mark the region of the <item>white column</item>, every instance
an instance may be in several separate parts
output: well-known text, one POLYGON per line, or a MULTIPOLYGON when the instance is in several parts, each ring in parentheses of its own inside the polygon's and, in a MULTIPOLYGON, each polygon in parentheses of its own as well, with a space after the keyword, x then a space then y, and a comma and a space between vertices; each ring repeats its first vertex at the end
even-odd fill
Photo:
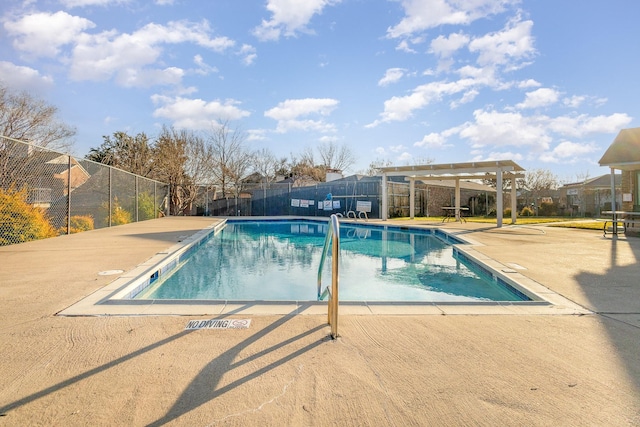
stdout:
POLYGON ((388 208, 387 181, 387 177, 386 173, 382 173, 382 181, 381 186, 382 184, 381 195, 382 193, 381 210, 382 212, 380 213, 381 217, 382 220, 386 221, 388 217, 388 208))
POLYGON ((496 174, 496 188, 497 192, 496 199, 496 204, 497 226, 498 228, 502 227, 503 215, 503 193, 502 189, 503 185, 503 181, 502 170, 498 170, 496 174))
POLYGON ((410 185, 409 189, 410 195, 410 219, 414 219, 415 213, 415 179, 411 178, 409 183, 410 185))
POLYGON ((460 181, 457 177, 455 180, 455 219, 456 221, 460 221, 460 181))
POLYGON ((613 222, 613 234, 616 235, 618 230, 617 223, 617 216, 615 212, 617 210, 616 207, 616 200, 615 195, 616 197, 615 186, 615 169, 611 167, 611 202, 611 206, 613 222))
POLYGON ((512 224, 516 224, 517 218, 517 202, 516 175, 517 174, 513 173, 511 179, 511 222, 512 224))

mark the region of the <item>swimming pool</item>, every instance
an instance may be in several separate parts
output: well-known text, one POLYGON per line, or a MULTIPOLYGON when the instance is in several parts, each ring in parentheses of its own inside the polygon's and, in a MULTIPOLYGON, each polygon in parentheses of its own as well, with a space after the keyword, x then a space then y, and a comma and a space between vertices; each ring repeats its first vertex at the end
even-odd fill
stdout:
MULTIPOLYGON (((328 223, 323 221, 303 220, 228 220, 225 226, 200 238, 178 257, 152 273, 143 283, 139 284, 127 293, 127 298, 142 300, 163 300, 312 301, 316 299, 316 276, 328 223)), ((508 282, 466 254, 459 246, 465 242, 436 229, 412 230, 395 227, 343 223, 340 227, 341 250, 340 261, 340 301, 437 302, 530 301, 532 297, 526 291, 508 282)), ((331 277, 327 271, 323 277, 331 277)))

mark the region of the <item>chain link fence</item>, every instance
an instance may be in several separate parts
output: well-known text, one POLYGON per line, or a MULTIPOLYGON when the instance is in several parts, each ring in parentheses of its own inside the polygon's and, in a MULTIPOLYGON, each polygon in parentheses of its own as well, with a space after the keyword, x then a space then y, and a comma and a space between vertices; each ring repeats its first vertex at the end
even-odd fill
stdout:
POLYGON ((134 222, 158 217, 166 210, 168 188, 166 184, 126 172, 98 163, 39 147, 0 135, 0 246, 134 222))
POLYGON ((281 183, 277 182, 244 184, 243 188, 236 195, 225 197, 218 192, 215 185, 200 186, 192 207, 190 215, 233 216, 279 216, 284 215, 328 217, 332 214, 339 213, 346 217, 349 212, 365 211, 370 218, 380 218, 381 195, 380 191, 381 179, 374 177, 353 176, 340 180, 296 187, 293 183, 281 183))

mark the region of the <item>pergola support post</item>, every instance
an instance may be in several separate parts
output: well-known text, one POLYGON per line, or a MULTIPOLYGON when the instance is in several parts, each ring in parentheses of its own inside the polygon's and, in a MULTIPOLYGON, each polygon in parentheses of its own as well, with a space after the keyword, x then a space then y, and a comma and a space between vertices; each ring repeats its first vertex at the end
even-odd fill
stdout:
POLYGON ((496 189, 497 193, 496 198, 496 205, 497 227, 502 228, 503 216, 503 174, 500 169, 496 174, 496 189))
POLYGON ((511 174, 511 222, 512 224, 516 224, 517 218, 517 193, 516 174, 514 173, 515 174, 511 174))
POLYGON ((388 219, 388 205, 387 182, 387 174, 383 172, 382 177, 382 181, 381 186, 382 184, 381 195, 382 193, 381 210, 382 210, 381 215, 380 214, 382 220, 385 221, 388 219))
POLYGON ((613 235, 617 235, 618 233, 616 207, 616 203, 615 180, 615 170, 612 166, 610 169, 611 171, 610 175, 611 179, 611 207, 613 223, 613 235))
POLYGON ((410 219, 414 219, 415 215, 415 181, 414 179, 410 179, 409 185, 410 201, 409 213, 410 219))
POLYGON ((455 220, 460 222, 460 179, 456 178, 455 181, 455 220))

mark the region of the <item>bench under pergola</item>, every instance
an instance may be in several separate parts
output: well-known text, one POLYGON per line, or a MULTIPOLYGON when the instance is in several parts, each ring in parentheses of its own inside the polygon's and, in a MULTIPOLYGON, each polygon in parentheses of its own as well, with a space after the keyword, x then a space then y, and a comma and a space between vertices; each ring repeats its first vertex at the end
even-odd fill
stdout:
POLYGON ((496 211, 497 217, 497 227, 501 227, 503 219, 503 180, 511 180, 511 220, 515 225, 517 208, 516 201, 517 196, 515 183, 516 178, 522 178, 524 170, 521 166, 510 160, 500 160, 498 161, 491 161, 460 163, 437 164, 383 167, 379 169, 382 174, 382 220, 388 220, 387 178, 394 176, 404 176, 410 185, 410 217, 414 219, 415 211, 415 181, 427 182, 446 179, 455 181, 455 219, 460 220, 460 180, 496 179, 497 203, 496 211))

